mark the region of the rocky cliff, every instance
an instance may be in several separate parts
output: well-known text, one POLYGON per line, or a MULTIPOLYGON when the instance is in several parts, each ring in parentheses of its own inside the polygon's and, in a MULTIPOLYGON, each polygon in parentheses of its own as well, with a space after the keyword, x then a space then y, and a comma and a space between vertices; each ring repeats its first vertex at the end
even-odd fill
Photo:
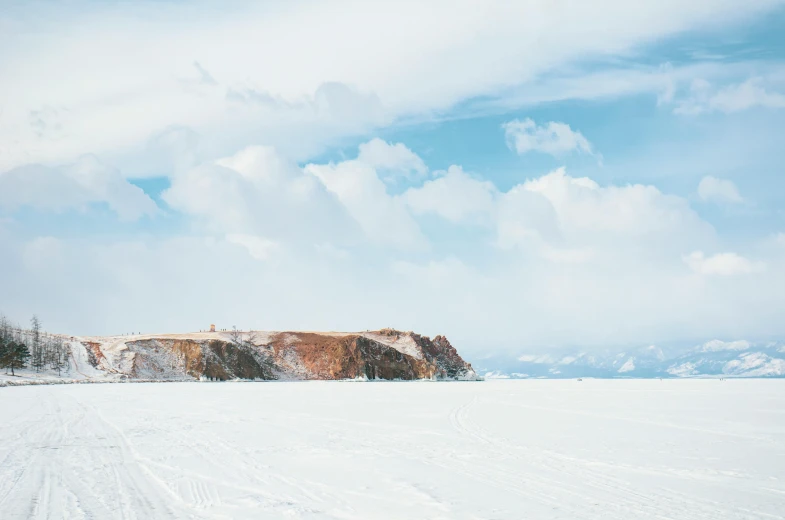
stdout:
POLYGON ((411 332, 384 329, 357 333, 280 332, 207 332, 177 335, 169 334, 108 337, 74 338, 70 347, 87 360, 94 372, 111 379, 180 380, 325 380, 348 379, 414 380, 419 379, 444 380, 478 380, 477 375, 469 363, 465 362, 445 337, 437 335, 434 339, 411 332))

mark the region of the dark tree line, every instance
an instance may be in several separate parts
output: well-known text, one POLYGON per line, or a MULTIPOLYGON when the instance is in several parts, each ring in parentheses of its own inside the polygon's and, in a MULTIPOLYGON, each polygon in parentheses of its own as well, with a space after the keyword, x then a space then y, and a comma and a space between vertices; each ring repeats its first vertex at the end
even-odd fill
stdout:
POLYGON ((0 315, 0 366, 15 375, 15 370, 30 367, 37 372, 48 370, 56 371, 58 375, 69 367, 68 360, 70 348, 61 336, 49 334, 42 331, 40 320, 34 315, 29 329, 23 329, 7 320, 4 316, 0 315))

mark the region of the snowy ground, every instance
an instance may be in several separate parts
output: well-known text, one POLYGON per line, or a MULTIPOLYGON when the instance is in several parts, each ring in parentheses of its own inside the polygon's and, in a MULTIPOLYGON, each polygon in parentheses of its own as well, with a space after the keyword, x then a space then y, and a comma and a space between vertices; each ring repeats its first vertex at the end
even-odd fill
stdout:
POLYGON ((523 518, 606 519, 674 518, 683 519, 783 518, 785 511, 785 380, 541 380, 471 383, 200 383, 32 386, 0 388, 0 516, 4 519, 51 518, 186 518, 519 519, 523 518))

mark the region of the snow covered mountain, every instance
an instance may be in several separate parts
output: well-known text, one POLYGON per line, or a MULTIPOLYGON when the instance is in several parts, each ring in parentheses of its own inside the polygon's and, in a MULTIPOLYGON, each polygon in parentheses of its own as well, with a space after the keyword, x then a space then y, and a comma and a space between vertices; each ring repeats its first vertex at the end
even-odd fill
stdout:
MULTIPOLYGON (((41 379, 112 381, 143 380, 307 380, 364 379, 409 380, 420 379, 443 380, 475 380, 479 378, 469 363, 465 362, 444 336, 437 336, 433 339, 411 332, 384 329, 357 333, 322 332, 203 332, 197 333, 67 338, 70 349, 69 367, 60 377, 49 374, 25 374, 41 379)), ((18 383, 19 379, 0 376, 0 383, 18 383)))
POLYGON ((591 377, 611 378, 616 377, 700 377, 717 376, 740 377, 785 377, 785 345, 776 343, 758 346, 746 341, 729 341, 712 340, 692 348, 664 350, 655 346, 619 351, 554 351, 547 353, 527 353, 512 357, 488 357, 477 363, 479 372, 487 378, 558 378, 591 377))

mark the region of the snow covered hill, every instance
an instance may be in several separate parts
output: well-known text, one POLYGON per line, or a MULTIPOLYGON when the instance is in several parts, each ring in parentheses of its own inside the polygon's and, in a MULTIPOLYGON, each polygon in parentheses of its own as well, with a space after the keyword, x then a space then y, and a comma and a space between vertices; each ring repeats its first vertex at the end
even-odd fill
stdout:
POLYGON ((385 329, 357 333, 323 332, 205 332, 181 334, 132 335, 104 337, 67 337, 70 351, 68 368, 59 375, 49 372, 20 371, 18 378, 0 374, 0 384, 76 382, 165 381, 211 380, 309 380, 362 379, 409 380, 420 379, 443 380, 475 380, 479 378, 469 363, 465 362, 446 338, 438 336, 432 339, 412 332, 385 329))
POLYGON ((674 349, 667 351, 655 346, 619 351, 604 350, 592 351, 552 351, 548 353, 529 353, 513 356, 488 357, 477 363, 479 372, 487 378, 556 378, 597 377, 604 378, 633 377, 637 378, 662 377, 785 377, 785 346, 775 343, 763 345, 755 345, 746 341, 729 341, 713 340, 689 349, 674 349))

